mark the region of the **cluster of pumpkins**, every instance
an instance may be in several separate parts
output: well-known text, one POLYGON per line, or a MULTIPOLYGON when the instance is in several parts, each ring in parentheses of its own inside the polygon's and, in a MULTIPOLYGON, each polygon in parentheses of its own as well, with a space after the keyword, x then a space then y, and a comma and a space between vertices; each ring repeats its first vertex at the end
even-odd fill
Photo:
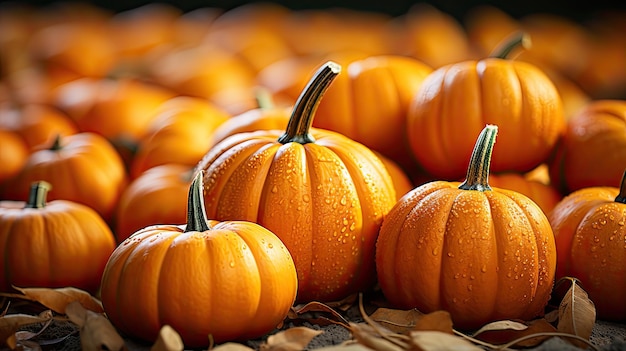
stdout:
POLYGON ((457 328, 472 330, 497 319, 532 319, 542 315, 558 277, 578 277, 604 320, 626 320, 626 187, 623 175, 626 165, 626 99, 626 47, 622 14, 604 12, 585 25, 554 15, 538 14, 516 19, 493 7, 477 7, 463 23, 429 5, 420 3, 399 17, 345 9, 291 10, 272 3, 253 3, 226 11, 207 7, 184 13, 168 5, 152 4, 117 13, 87 5, 57 3, 43 10, 14 4, 4 5, 0 17, 0 290, 9 291, 14 287, 77 287, 98 295, 111 322, 125 334, 152 341, 165 323, 179 332, 188 347, 208 345, 210 333, 215 342, 261 337, 279 325, 295 302, 334 301, 379 287, 393 307, 449 311, 457 328))

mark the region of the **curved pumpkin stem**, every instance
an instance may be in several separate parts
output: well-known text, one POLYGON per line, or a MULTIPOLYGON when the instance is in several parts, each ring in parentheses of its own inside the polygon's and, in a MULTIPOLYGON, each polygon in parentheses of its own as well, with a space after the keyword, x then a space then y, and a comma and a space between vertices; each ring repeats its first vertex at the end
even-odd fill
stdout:
POLYGON ((255 100, 257 104, 258 108, 265 109, 270 109, 275 107, 274 100, 272 95, 267 88, 263 87, 257 87, 255 90, 255 100))
POLYGON ((188 204, 187 222, 185 232, 197 231, 200 232, 206 231, 211 229, 206 216, 205 206, 203 192, 203 171, 199 171, 196 175, 191 183, 188 195, 188 204))
POLYGON ((488 183, 490 163, 492 152, 498 129, 497 125, 487 125, 481 132, 474 147, 470 160, 466 179, 459 187, 459 189, 484 191, 491 190, 491 188, 488 183))
POLYGON ((618 195, 615 199, 615 202, 618 202, 626 204, 626 171, 625 171, 622 178, 620 186, 619 194, 618 195))
POLYGON ((303 144, 314 142, 316 141, 309 132, 313 119, 315 113, 323 95, 326 91, 334 79, 341 72, 341 66, 334 62, 328 61, 316 72, 302 92, 296 102, 287 126, 286 131, 277 141, 283 144, 291 142, 297 142, 303 144))
POLYGON ((47 200, 47 195, 48 191, 52 188, 51 184, 45 181, 38 181, 32 183, 29 193, 27 202, 24 208, 38 208, 36 209, 45 208, 47 200))
POLYGON ((57 151, 62 149, 61 142, 61 135, 59 134, 57 134, 54 139, 52 144, 49 149, 51 151, 57 151))
POLYGON ((510 55, 514 50, 521 46, 523 49, 528 50, 531 46, 531 40, 529 35, 525 32, 520 31, 514 33, 507 37, 499 44, 496 47, 488 56, 492 58, 509 59, 513 59, 510 55))

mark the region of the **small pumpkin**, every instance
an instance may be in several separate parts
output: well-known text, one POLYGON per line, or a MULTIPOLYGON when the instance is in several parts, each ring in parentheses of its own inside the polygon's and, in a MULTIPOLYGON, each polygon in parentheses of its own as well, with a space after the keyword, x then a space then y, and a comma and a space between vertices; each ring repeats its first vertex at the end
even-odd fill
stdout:
POLYGON ((92 133, 79 133, 68 136, 55 138, 52 144, 31 153, 21 171, 7 183, 6 194, 8 199, 25 201, 28 197, 28 188, 33 181, 44 180, 54 185, 56 190, 49 196, 51 200, 63 199, 83 204, 92 208, 109 223, 122 190, 126 187, 128 179, 122 159, 111 144, 102 136, 92 133))
POLYGON ((506 59, 508 53, 519 45, 524 45, 527 37, 522 33, 507 40, 494 56, 480 60, 469 60, 440 67, 426 78, 416 93, 408 112, 407 121, 407 130, 410 147, 419 164, 430 174, 448 180, 456 180, 464 176, 474 141, 472 135, 477 135, 486 123, 499 125, 499 132, 502 136, 499 148, 494 151, 491 165, 494 172, 504 172, 508 171, 527 172, 548 159, 565 127, 565 120, 561 98, 553 82, 537 66, 521 61, 506 59))
POLYGON ((548 215, 556 205, 563 197, 561 193, 553 186, 542 182, 537 179, 529 179, 527 175, 513 172, 507 172, 509 173, 492 174, 490 175, 489 184, 494 187, 502 188, 515 191, 527 196, 532 200, 548 215))
POLYGON ((386 216, 377 239, 376 260, 379 283, 383 293, 393 306, 404 309, 416 308, 425 313, 441 310, 449 311, 456 328, 471 330, 493 321, 503 319, 518 319, 529 320, 543 314, 554 283, 556 260, 555 240, 547 217, 532 200, 518 192, 489 187, 489 163, 498 127, 488 124, 479 135, 470 161, 465 182, 432 181, 416 188, 404 196, 386 216))
POLYGON ((115 235, 118 242, 122 242, 133 233, 149 225, 174 223, 181 224, 185 223, 187 211, 186 211, 188 190, 191 181, 193 166, 169 163, 153 167, 145 171, 131 181, 129 185, 123 190, 115 210, 115 235))
POLYGON ((151 342, 155 341, 162 326, 169 325, 178 332, 186 347, 205 347, 209 345, 209 334, 216 343, 234 340, 244 340, 259 337, 271 331, 283 321, 294 302, 297 290, 297 279, 294 263, 289 252, 275 234, 252 222, 207 220, 202 199, 202 173, 198 172, 189 188, 187 225, 153 225, 137 231, 116 248, 106 265, 102 280, 101 296, 104 309, 113 325, 128 335, 151 342))
POLYGON ((98 289, 106 262, 115 247, 115 239, 108 225, 93 209, 75 202, 63 200, 47 201, 47 194, 51 187, 50 182, 38 181, 31 184, 27 201, 0 201, 0 252, 2 256, 0 263, 0 291, 12 291, 12 286, 23 287, 39 287, 58 288, 70 286, 96 293, 98 289))
POLYGON ((606 186, 618 187, 620 176, 626 166, 626 135, 623 130, 626 123, 626 100, 592 100, 567 121, 566 129, 558 145, 554 156, 549 163, 550 178, 561 192, 565 194, 587 187, 606 186))
POLYGON ((255 222, 269 229, 281 239, 293 255, 299 279, 298 302, 339 300, 353 293, 371 288, 376 280, 374 261, 375 240, 383 218, 396 201, 396 195, 392 179, 382 162, 369 148, 336 132, 310 128, 316 107, 327 88, 342 68, 339 64, 329 61, 314 74, 295 105, 285 131, 267 130, 236 134, 213 146, 195 169, 206 171, 205 200, 208 217, 220 220, 246 220, 255 222))
POLYGON ((595 305, 598 318, 610 321, 626 321, 626 302, 624 298, 626 291, 626 248, 624 244, 626 237, 626 173, 623 173, 620 187, 604 186, 588 187, 574 191, 557 204, 549 218, 556 239, 557 257, 556 279, 567 276, 579 279, 583 287, 595 305))
POLYGON ((26 163, 29 156, 29 150, 27 145, 21 137, 16 133, 8 130, 0 129, 0 164, 2 165, 0 168, 0 184, 12 178, 18 174, 26 163))

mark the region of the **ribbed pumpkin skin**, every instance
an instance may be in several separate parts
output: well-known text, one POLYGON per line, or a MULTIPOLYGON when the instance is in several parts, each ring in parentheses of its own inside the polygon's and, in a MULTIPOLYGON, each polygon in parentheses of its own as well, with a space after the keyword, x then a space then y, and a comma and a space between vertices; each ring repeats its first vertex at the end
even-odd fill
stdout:
POLYGON ((164 225, 148 227, 135 233, 118 246, 109 259, 103 277, 101 296, 104 309, 112 323, 123 332, 148 341, 154 342, 162 325, 168 324, 180 334, 186 347, 208 346, 208 335, 212 334, 216 343, 233 340, 259 337, 275 328, 285 317, 295 298, 297 283, 295 268, 288 251, 275 235, 254 223, 209 221, 210 230, 184 232, 184 226, 164 225))
POLYGON ((91 208, 71 201, 55 200, 40 208, 24 208, 26 203, 21 201, 0 201, 0 270, 0 291, 12 291, 11 285, 19 287, 40 287, 59 288, 71 286, 93 293, 97 292, 106 262, 115 247, 115 238, 104 220, 91 208))
POLYGON ((563 197, 561 193, 554 187, 536 180, 528 179, 522 174, 518 173, 504 173, 500 174, 491 174, 489 182, 491 186, 515 191, 525 195, 535 202, 543 211, 547 216, 563 197))
POLYGON ((485 124, 494 124, 499 126, 501 138, 492 158, 491 165, 493 172, 517 171, 526 172, 546 161, 565 127, 565 121, 561 99, 555 86, 545 74, 535 66, 524 62, 495 58, 488 58, 478 61, 466 61, 441 67, 426 77, 416 94, 408 113, 407 126, 408 139, 414 155, 418 161, 430 174, 445 180, 461 179, 466 171, 475 136, 479 133, 485 124))
POLYGON ((395 203, 395 191, 391 177, 382 163, 370 149, 337 133, 319 130, 311 130, 315 143, 301 144, 293 141, 284 145, 276 141, 282 134, 278 131, 264 131, 236 134, 216 145, 196 168, 206 170, 205 197, 207 216, 221 220, 250 220, 268 228, 283 241, 292 254, 298 271, 299 286, 298 301, 341 299, 349 294, 371 286, 376 279, 374 263, 375 241, 384 216, 395 203))
POLYGON ((626 248, 624 244, 626 240, 626 203, 615 201, 621 189, 614 187, 589 187, 575 191, 565 197, 554 209, 549 218, 555 234, 558 260, 556 278, 568 276, 577 278, 595 305, 598 318, 611 321, 622 321, 626 320, 626 264, 626 248))

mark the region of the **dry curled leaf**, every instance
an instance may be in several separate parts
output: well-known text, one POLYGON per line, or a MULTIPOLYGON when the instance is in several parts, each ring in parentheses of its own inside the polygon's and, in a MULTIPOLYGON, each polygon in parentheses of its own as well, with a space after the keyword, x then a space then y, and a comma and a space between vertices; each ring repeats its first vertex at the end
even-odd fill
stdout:
MULTIPOLYGON (((400 338, 401 334, 396 334, 381 326, 375 327, 369 324, 361 323, 350 323, 350 328, 353 338, 360 344, 377 351, 401 351, 407 349, 408 344, 400 338)), ((371 323, 376 323, 372 321, 371 323)))
POLYGON ((52 314, 47 311, 43 311, 48 313, 42 313, 38 316, 29 315, 23 314, 10 314, 0 317, 0 345, 5 344, 9 338, 14 337, 16 332, 23 327, 40 323, 46 323, 52 319, 52 314))
POLYGON ((151 349, 151 351, 182 351, 184 348, 184 344, 180 335, 169 325, 165 325, 160 329, 158 337, 151 349))
POLYGON ((394 332, 401 334, 406 334, 414 328, 418 319, 424 314, 415 309, 405 310, 400 310, 385 308, 377 308, 369 317, 384 327, 394 332))
POLYGON ((450 334, 454 334, 453 329, 453 322, 450 313, 446 311, 440 310, 442 311, 436 311, 423 315, 417 320, 413 329, 415 331, 438 331, 450 334))
POLYGON ((267 338, 267 342, 260 346, 260 351, 297 351, 304 350, 313 338, 324 332, 321 330, 317 330, 305 327, 293 327, 295 328, 290 328, 272 335, 267 338))
POLYGON ((125 350, 125 346, 124 341, 110 322, 103 314, 97 313, 86 309, 77 301, 73 301, 67 305, 65 313, 71 321, 80 327, 80 338, 82 351, 94 351, 105 350, 114 351, 125 350))
POLYGON ((476 345, 461 337, 438 331, 414 331, 409 334, 411 338, 412 350, 427 351, 483 351, 484 349, 476 345))
POLYGON ((70 287, 53 289, 49 288, 25 288, 13 287, 23 294, 23 298, 37 302, 50 309, 58 313, 63 314, 68 304, 74 301, 78 301, 85 308, 97 313, 103 313, 104 311, 101 302, 87 292, 80 289, 70 287))
POLYGON ((498 345, 513 343, 517 346, 524 347, 533 347, 538 345, 550 337, 557 331, 555 327, 546 320, 542 318, 527 322, 522 322, 509 320, 493 322, 486 325, 471 335, 474 337, 491 344, 498 345), (519 339, 521 341, 515 342, 519 339))
POLYGON ((349 329, 348 322, 341 314, 331 307, 323 303, 314 301, 309 303, 292 307, 289 313, 288 318, 292 320, 302 319, 314 324, 322 326, 333 324, 337 324, 349 329))
MULTIPOLYGON (((567 277, 563 279, 571 281, 571 286, 563 298, 559 306, 559 318, 557 326, 557 331, 565 333, 575 335, 589 341, 596 319, 596 311, 595 306, 588 296, 587 292, 579 286, 577 279, 567 277)), ((573 344, 579 347, 585 348, 589 345, 580 340, 572 339, 567 339, 573 344)))
POLYGON ((211 351, 253 351, 255 350, 251 348, 246 346, 239 343, 232 342, 228 342, 209 349, 211 351))

